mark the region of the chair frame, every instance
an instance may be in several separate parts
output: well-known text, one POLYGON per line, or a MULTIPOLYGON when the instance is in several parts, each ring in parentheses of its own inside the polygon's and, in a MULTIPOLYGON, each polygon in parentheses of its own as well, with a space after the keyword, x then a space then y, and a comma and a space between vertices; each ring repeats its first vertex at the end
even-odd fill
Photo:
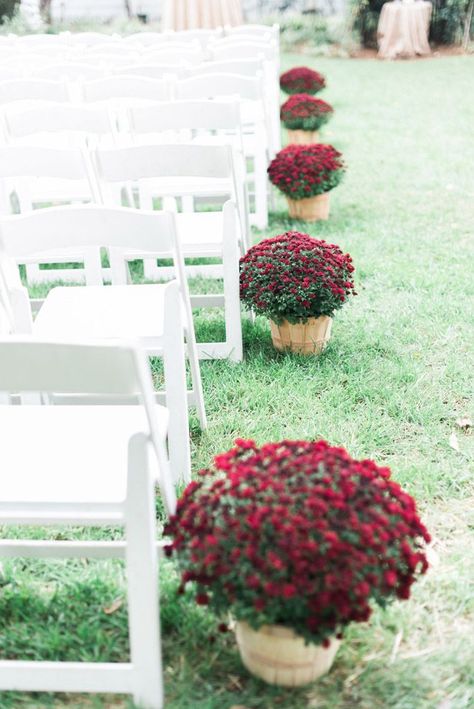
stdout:
POLYGON ((98 504, 56 503, 52 508, 44 503, 0 502, 0 523, 20 525, 116 525, 125 528, 125 541, 116 542, 92 541, 57 541, 24 539, 0 540, 0 556, 35 558, 125 558, 127 574, 130 650, 130 662, 111 663, 101 662, 53 662, 0 660, 0 690, 72 692, 114 692, 131 694, 136 703, 148 709, 162 709, 164 701, 160 634, 158 572, 154 494, 154 481, 148 466, 148 448, 151 443, 158 458, 161 486, 168 512, 174 513, 176 498, 169 477, 165 452, 150 412, 153 404, 151 374, 144 355, 135 344, 84 344, 36 342, 28 338, 11 338, 0 340, 0 386, 2 390, 26 384, 31 391, 44 391, 45 385, 53 391, 67 390, 78 386, 78 370, 83 384, 90 371, 92 392, 104 392, 104 384, 98 385, 101 373, 109 382, 111 393, 122 387, 128 393, 137 388, 149 420, 149 431, 138 431, 131 435, 128 444, 127 482, 126 497, 123 503, 98 504), (124 375, 127 368, 130 372, 129 379, 124 375), (30 361, 38 362, 32 369, 30 361))

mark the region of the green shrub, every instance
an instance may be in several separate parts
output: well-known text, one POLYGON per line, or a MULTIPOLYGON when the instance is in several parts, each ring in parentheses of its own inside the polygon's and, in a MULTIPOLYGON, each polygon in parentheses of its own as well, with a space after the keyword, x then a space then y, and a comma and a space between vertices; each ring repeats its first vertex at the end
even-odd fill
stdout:
POLYGON ((4 18, 10 19, 14 16, 15 12, 16 6, 19 5, 20 0, 0 0, 0 23, 3 23, 4 18))
POLYGON ((469 0, 431 0, 433 5, 433 12, 430 30, 430 39, 436 43, 445 44, 458 44, 461 42, 469 4, 469 0))
MULTIPOLYGON (((471 0, 432 0, 433 10, 430 28, 430 41, 440 44, 457 44, 461 43, 469 6, 471 0)), ((376 30, 382 6, 386 0, 352 0, 352 27, 359 34, 361 42, 365 47, 373 48, 377 46, 376 30)))

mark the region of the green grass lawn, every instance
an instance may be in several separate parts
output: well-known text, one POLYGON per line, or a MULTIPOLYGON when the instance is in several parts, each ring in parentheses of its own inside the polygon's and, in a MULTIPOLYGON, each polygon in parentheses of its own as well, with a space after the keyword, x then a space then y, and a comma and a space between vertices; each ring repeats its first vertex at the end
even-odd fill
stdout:
MULTIPOLYGON (((272 349, 267 321, 245 322, 245 362, 202 362, 202 370, 210 428, 202 435, 193 419, 193 469, 207 466, 213 455, 230 447, 236 436, 251 437, 260 442, 285 438, 323 438, 347 448, 353 456, 369 457, 392 468, 394 476, 418 499, 422 515, 435 539, 432 570, 415 587, 411 601, 393 604, 386 612, 375 611, 369 623, 350 628, 331 673, 311 687, 295 692, 272 688, 250 677, 241 665, 232 635, 216 633, 216 622, 188 596, 176 596, 177 575, 170 561, 162 566, 162 610, 167 706, 171 709, 299 709, 314 707, 321 709, 465 709, 474 706, 474 544, 473 434, 456 426, 457 418, 471 415, 473 322, 472 231, 474 220, 473 128, 474 124, 474 58, 458 57, 420 61, 390 62, 284 57, 284 67, 308 62, 327 76, 329 86, 322 96, 336 108, 333 120, 323 130, 323 139, 343 151, 349 168, 344 181, 331 195, 331 220, 309 227, 288 222, 280 197, 267 234, 272 236, 294 227, 336 243, 355 258, 358 297, 336 315, 331 343, 323 357, 309 358, 279 354, 272 349), (449 446, 452 432, 456 433, 459 451, 449 446)), ((108 615, 103 610, 124 593, 123 567, 118 563, 14 560, 5 564, 0 583, 0 656, 9 658, 119 660, 127 658, 126 605, 108 615)), ((23 707, 130 707, 129 703, 116 698, 98 699, 10 693, 0 695, 0 709, 23 707)), ((217 319, 196 319, 200 339, 222 328, 217 319)))

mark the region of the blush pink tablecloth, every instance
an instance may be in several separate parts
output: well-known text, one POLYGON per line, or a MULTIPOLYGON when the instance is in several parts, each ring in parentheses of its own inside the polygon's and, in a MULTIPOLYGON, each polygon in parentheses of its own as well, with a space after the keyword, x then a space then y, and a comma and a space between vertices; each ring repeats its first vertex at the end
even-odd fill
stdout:
POLYGON ((430 47, 428 41, 428 36, 432 7, 431 3, 424 0, 394 0, 383 5, 379 20, 377 34, 379 49, 379 57, 393 59, 397 57, 412 57, 416 55, 425 55, 430 54, 430 47))
POLYGON ((226 25, 238 25, 243 24, 243 18, 241 0, 166 0, 164 9, 163 24, 163 29, 172 30, 179 30, 201 28, 214 28, 226 25))

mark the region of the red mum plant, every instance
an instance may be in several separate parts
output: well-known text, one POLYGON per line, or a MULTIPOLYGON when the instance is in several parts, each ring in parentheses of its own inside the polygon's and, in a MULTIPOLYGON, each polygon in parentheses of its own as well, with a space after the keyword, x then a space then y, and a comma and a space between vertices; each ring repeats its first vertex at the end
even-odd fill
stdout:
POLYGON ((355 294, 353 276, 354 268, 350 254, 344 254, 338 246, 311 237, 307 234, 292 231, 267 239, 250 248, 240 262, 240 298, 246 306, 278 323, 287 320, 292 323, 303 322, 312 317, 330 316, 345 303, 350 295, 355 294))
POLYGON ((333 146, 324 144, 312 144, 308 145, 290 145, 281 150, 271 162, 268 171, 270 182, 288 197, 294 200, 298 200, 322 194, 331 190, 339 184, 342 179, 345 168, 341 153, 336 150, 333 146))
POLYGON ((182 572, 182 586, 193 581, 198 604, 207 604, 219 615, 231 614, 256 629, 264 625, 280 624, 290 628, 311 643, 327 645, 331 637, 342 632, 349 623, 366 621, 371 614, 373 604, 384 606, 393 599, 407 599, 418 574, 425 572, 428 566, 423 544, 431 539, 418 515, 414 500, 390 479, 390 470, 367 460, 355 461, 343 448, 331 447, 327 442, 286 441, 258 446, 252 441, 236 440, 234 449, 215 458, 213 470, 202 470, 198 480, 188 485, 166 530, 174 538, 168 552, 177 552, 182 572))
POLYGON ((281 120, 287 129, 294 130, 316 131, 329 120, 333 112, 333 108, 329 104, 322 100, 314 98, 308 94, 303 93, 292 96, 281 106, 280 115, 281 120))
POLYGON ((284 72, 280 77, 280 86, 283 91, 288 94, 293 94, 304 93, 313 95, 317 93, 326 86, 325 78, 319 73, 307 67, 296 67, 284 72))

